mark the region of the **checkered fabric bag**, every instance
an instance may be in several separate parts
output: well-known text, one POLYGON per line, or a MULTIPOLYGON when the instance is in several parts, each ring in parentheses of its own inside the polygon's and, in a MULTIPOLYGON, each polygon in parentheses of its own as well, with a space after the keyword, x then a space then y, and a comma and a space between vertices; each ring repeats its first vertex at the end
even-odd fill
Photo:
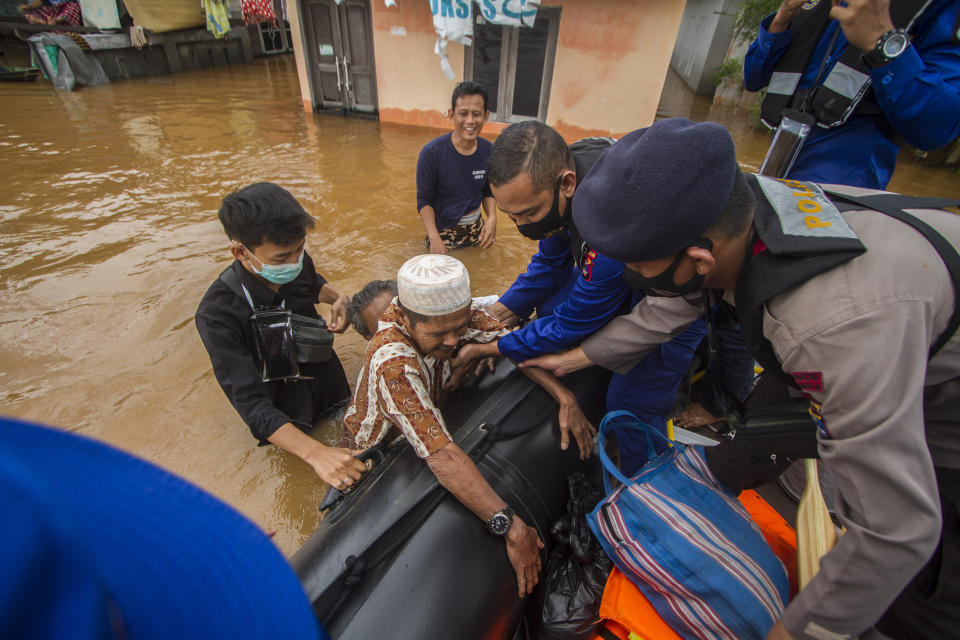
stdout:
POLYGON ((627 479, 611 461, 603 445, 606 435, 619 428, 643 432, 650 441, 649 451, 653 453, 652 437, 666 437, 628 412, 618 411, 607 414, 600 426, 600 457, 605 470, 604 481, 607 496, 587 518, 592 530, 618 568, 634 582, 664 620, 684 639, 761 640, 782 614, 788 599, 789 585, 786 571, 741 503, 713 477, 705 461, 702 448, 676 444, 649 461, 634 478, 627 479), (611 491, 610 476, 620 481, 619 488, 611 491))

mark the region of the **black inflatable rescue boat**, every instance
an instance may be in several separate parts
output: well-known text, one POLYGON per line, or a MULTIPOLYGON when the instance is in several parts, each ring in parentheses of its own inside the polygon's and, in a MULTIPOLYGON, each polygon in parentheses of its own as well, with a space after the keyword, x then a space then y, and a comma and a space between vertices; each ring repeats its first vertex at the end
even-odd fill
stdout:
MULTIPOLYGON (((489 533, 484 523, 439 485, 426 463, 421 461, 403 438, 373 453, 377 464, 353 490, 334 503, 317 529, 291 560, 319 619, 336 640, 369 640, 373 638, 486 640, 524 638, 523 616, 528 599, 518 598, 515 577, 502 540, 489 533)), ((530 525, 535 527, 549 552, 549 527, 565 510, 568 475, 579 469, 600 477, 596 457, 580 462, 574 441, 567 451, 560 451, 556 404, 548 394, 505 360, 500 362, 495 372, 455 392, 441 407, 449 431, 459 446, 471 456, 496 492, 530 525)), ((595 426, 599 423, 609 374, 594 367, 564 379, 595 426)))

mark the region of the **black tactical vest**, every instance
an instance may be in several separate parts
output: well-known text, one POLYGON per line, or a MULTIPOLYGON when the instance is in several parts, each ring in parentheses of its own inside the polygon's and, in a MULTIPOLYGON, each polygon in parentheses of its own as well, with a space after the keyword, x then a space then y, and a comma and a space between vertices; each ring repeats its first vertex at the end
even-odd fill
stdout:
POLYGON ((749 243, 748 254, 735 291, 736 314, 742 327, 745 343, 763 369, 796 387, 795 381, 784 372, 772 346, 763 333, 763 310, 766 303, 775 296, 864 253, 866 249, 840 213, 840 209, 873 209, 910 225, 927 238, 938 252, 946 265, 954 285, 955 297, 954 311, 948 326, 929 350, 931 357, 946 343, 960 325, 960 255, 941 235, 924 222, 902 210, 906 208, 932 208, 957 205, 958 201, 936 198, 917 198, 888 193, 855 197, 833 192, 828 195, 815 183, 773 179, 747 173, 746 177, 755 197, 754 229, 755 234, 749 243))
MULTIPOLYGON (((854 111, 883 117, 879 107, 872 101, 862 102, 871 87, 869 69, 863 61, 860 49, 848 44, 846 49, 825 78, 820 78, 814 87, 798 91, 797 86, 825 30, 831 21, 829 14, 832 4, 829 0, 810 0, 797 14, 790 26, 790 44, 776 64, 761 106, 761 118, 768 127, 775 129, 779 124, 782 111, 788 107, 812 113, 821 127, 833 127, 844 123, 854 111)), ((891 0, 890 13, 894 26, 910 31, 917 19, 936 0, 891 0)))
MULTIPOLYGON (((569 148, 573 156, 578 185, 584 180, 587 174, 599 158, 615 141, 611 138, 585 138, 572 143, 569 148)), ((588 261, 593 253, 580 235, 573 222, 573 199, 567 201, 565 229, 570 241, 571 249, 577 267, 586 276, 589 271, 588 261)))

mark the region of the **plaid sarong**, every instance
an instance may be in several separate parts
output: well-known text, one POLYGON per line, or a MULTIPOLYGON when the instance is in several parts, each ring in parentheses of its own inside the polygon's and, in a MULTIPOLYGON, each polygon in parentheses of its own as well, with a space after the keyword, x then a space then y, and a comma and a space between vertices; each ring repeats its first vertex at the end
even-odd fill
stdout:
MULTIPOLYGON (((457 225, 448 229, 439 229, 439 234, 445 245, 449 249, 456 249, 478 245, 484 222, 482 216, 472 223, 467 225, 457 225)), ((429 251, 430 243, 429 238, 425 237, 425 246, 429 251)))

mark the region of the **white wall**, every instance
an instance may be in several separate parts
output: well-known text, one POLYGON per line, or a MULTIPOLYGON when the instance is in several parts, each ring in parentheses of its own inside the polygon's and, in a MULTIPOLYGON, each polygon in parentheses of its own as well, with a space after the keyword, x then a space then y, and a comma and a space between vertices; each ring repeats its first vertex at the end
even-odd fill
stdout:
POLYGON ((712 95, 714 87, 707 78, 710 72, 722 63, 731 43, 733 22, 741 0, 688 0, 684 12, 680 28, 671 59, 670 66, 684 81, 689 87, 699 94, 712 95))

